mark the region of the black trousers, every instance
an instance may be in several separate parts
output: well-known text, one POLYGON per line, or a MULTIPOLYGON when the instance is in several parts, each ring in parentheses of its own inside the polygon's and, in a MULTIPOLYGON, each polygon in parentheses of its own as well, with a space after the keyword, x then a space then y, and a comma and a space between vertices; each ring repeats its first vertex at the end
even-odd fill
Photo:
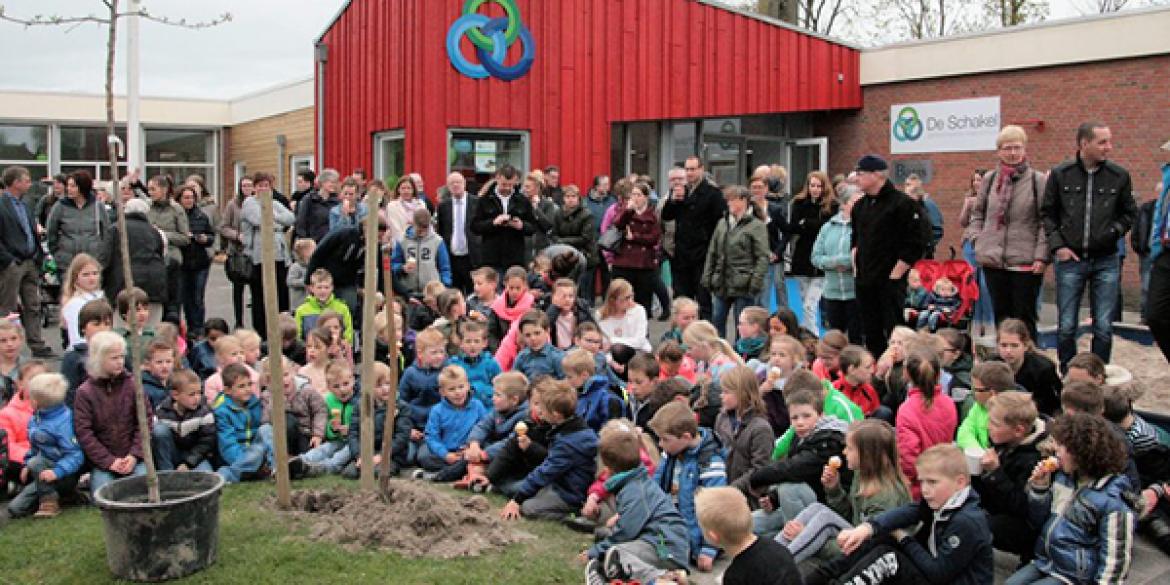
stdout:
POLYGON ((902 310, 906 296, 906 282, 904 278, 899 280, 886 280, 876 283, 855 283, 858 305, 861 315, 866 347, 876 359, 885 352, 893 328, 902 324, 902 310))
POLYGON ((1156 342, 1168 361, 1170 361, 1170 251, 1165 251, 1156 258, 1151 269, 1147 299, 1147 323, 1156 342))
POLYGON ((613 267, 612 272, 613 278, 621 278, 627 280, 633 286, 635 301, 645 309, 648 319, 651 318, 656 276, 654 269, 641 269, 618 267, 613 267))
POLYGON ((672 284, 675 298, 682 296, 690 298, 698 303, 700 308, 699 314, 701 319, 710 320, 712 316, 712 303, 710 293, 700 285, 704 267, 704 261, 690 261, 686 259, 676 258, 671 261, 672 284))
POLYGON ((918 585, 929 582, 912 561, 888 535, 879 535, 863 545, 851 555, 838 558, 804 575, 806 585, 848 584, 853 585, 902 584, 909 585, 918 585))
POLYGON ((984 267, 983 272, 991 299, 996 325, 1009 318, 1019 319, 1026 324, 1033 340, 1037 339, 1037 298, 1043 282, 1043 275, 1036 275, 1029 272, 1017 272, 984 267))
POLYGON ((864 338, 860 314, 857 300, 842 300, 822 299, 821 304, 822 314, 827 328, 839 330, 846 333, 850 342, 856 344, 864 344, 864 338))
POLYGON ((994 548, 1003 551, 1018 555, 1022 563, 1030 561, 1034 558, 1036 541, 1039 536, 1039 532, 1031 527, 1025 518, 1015 516, 1007 514, 988 515, 988 522, 992 535, 994 548))
MULTIPOLYGON (((264 338, 267 334, 267 329, 261 264, 254 264, 250 281, 252 328, 264 338)), ((288 288, 286 284, 288 268, 284 262, 276 262, 276 288, 278 303, 278 311, 283 312, 288 311, 289 305, 289 299, 288 288)))
POLYGON ((452 286, 464 293, 465 296, 471 293, 473 286, 473 281, 471 276, 471 272, 474 268, 471 261, 470 255, 459 256, 451 255, 452 286))

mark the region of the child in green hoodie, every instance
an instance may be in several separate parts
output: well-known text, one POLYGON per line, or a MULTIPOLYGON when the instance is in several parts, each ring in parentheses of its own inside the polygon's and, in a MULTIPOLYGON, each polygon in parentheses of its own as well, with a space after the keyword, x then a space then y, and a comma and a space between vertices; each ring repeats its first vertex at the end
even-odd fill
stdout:
POLYGON ((327 311, 335 312, 341 315, 346 343, 352 346, 354 338, 352 317, 347 304, 333 295, 334 287, 332 274, 323 268, 319 268, 310 275, 309 295, 295 311, 294 316, 297 324, 298 336, 302 337, 317 326, 317 322, 321 315, 327 311))
POLYGON ((958 429, 955 443, 962 449, 975 448, 986 449, 990 447, 988 432, 988 401, 994 396, 1002 392, 1013 390, 1016 386, 1011 368, 1005 362, 983 362, 973 367, 971 374, 971 387, 975 400, 958 429))

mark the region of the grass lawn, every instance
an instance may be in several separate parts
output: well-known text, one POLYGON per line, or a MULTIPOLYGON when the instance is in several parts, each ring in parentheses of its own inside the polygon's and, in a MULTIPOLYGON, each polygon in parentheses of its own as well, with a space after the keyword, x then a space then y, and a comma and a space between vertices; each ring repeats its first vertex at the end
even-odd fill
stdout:
MULTIPOLYGON (((406 559, 392 552, 376 551, 351 552, 332 544, 312 542, 305 535, 308 528, 290 517, 279 515, 271 508, 275 487, 272 482, 226 486, 221 500, 218 560, 210 569, 175 583, 257 584, 340 583, 576 583, 582 581, 582 567, 574 558, 588 543, 588 539, 554 523, 520 521, 518 528, 535 536, 502 552, 477 558, 442 561, 431 559, 406 559)), ((99 511, 93 507, 82 508, 70 507, 54 520, 43 521, 28 519, 10 521, 0 532, 0 581, 12 583, 94 584, 115 582, 106 565, 103 530, 99 511)), ((334 478, 320 478, 297 482, 293 489, 324 488, 340 485, 356 488, 356 483, 334 478)), ((498 508, 504 502, 496 495, 491 501, 498 508)))

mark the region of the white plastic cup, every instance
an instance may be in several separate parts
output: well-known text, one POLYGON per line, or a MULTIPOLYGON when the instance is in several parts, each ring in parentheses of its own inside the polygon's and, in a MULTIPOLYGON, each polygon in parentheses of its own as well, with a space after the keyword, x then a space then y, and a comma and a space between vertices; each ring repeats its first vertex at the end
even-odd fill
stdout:
POLYGON ((977 447, 969 447, 963 450, 966 457, 969 473, 974 476, 982 474, 983 467, 981 462, 982 456, 986 453, 984 449, 977 447))

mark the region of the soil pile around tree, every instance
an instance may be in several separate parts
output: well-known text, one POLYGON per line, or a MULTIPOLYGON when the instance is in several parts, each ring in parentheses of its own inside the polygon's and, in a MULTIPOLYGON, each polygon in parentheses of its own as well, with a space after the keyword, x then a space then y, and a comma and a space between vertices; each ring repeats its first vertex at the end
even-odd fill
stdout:
POLYGON ((309 522, 309 537, 314 540, 336 542, 352 550, 363 548, 391 550, 409 558, 428 557, 444 559, 479 556, 531 537, 502 523, 486 498, 479 496, 460 498, 444 493, 432 485, 392 480, 384 497, 377 493, 335 488, 331 490, 303 490, 292 492, 292 514, 309 522))

